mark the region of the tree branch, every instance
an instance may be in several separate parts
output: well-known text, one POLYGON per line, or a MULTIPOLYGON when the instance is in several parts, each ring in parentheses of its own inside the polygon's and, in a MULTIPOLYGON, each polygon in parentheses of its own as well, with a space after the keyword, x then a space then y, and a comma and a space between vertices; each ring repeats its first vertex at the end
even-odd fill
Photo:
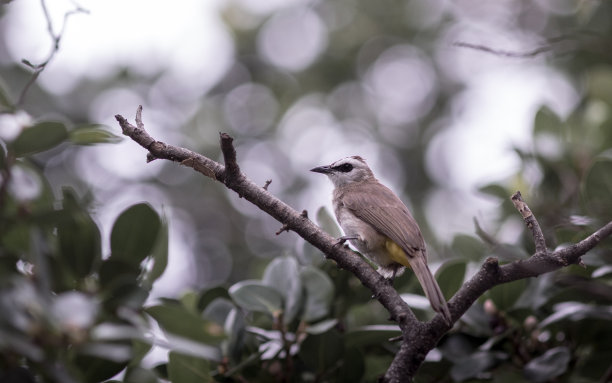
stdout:
MULTIPOLYGON (((256 185, 240 171, 232 138, 224 133, 220 133, 220 145, 224 158, 225 166, 197 153, 157 141, 146 132, 142 120, 142 107, 138 106, 135 127, 119 114, 115 116, 122 129, 123 133, 148 151, 147 160, 167 159, 192 168, 206 176, 222 183, 242 197, 254 204, 281 223, 283 231, 293 231, 324 253, 325 257, 336 262, 339 268, 345 269, 352 273, 368 288, 373 292, 374 296, 390 314, 390 319, 398 323, 402 332, 402 341, 393 361, 381 381, 386 382, 410 382, 429 351, 433 349, 443 335, 450 329, 438 313, 431 321, 424 323, 419 321, 394 288, 383 279, 367 262, 354 252, 342 246, 336 246, 337 240, 326 233, 308 219, 307 214, 298 212, 268 192, 267 184, 263 187, 256 185)), ((458 320, 482 294, 496 285, 543 274, 579 262, 581 256, 612 234, 612 221, 582 241, 554 252, 548 252, 539 224, 518 192, 511 198, 531 230, 536 246, 536 252, 532 257, 500 266, 496 258, 488 258, 477 273, 463 285, 449 302, 449 309, 454 322, 458 320)))
POLYGON ((47 24, 47 30, 53 44, 50 52, 45 60, 38 64, 33 64, 29 61, 25 59, 22 60, 22 63, 33 70, 31 77, 24 86, 16 102, 16 106, 21 106, 24 102, 27 94, 40 75, 55 56, 59 50, 61 40, 69 18, 71 16, 78 13, 89 13, 89 11, 75 4, 75 8, 65 13, 63 18, 63 22, 59 32, 56 34, 54 31, 52 20, 46 5, 45 0, 41 0, 41 5, 47 24))

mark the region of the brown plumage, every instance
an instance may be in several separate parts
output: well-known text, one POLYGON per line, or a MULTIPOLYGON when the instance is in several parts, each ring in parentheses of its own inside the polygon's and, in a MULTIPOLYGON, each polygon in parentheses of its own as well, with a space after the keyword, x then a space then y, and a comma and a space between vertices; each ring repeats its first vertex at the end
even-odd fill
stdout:
POLYGON ((316 168, 311 171, 327 174, 335 186, 333 196, 334 212, 339 223, 345 233, 344 239, 348 240, 363 254, 379 266, 378 272, 386 278, 393 278, 402 274, 405 266, 412 268, 434 310, 440 313, 448 324, 452 325, 452 318, 445 299, 427 264, 425 243, 418 225, 403 202, 389 189, 378 181, 362 158, 355 155, 338 161, 330 165, 316 168))

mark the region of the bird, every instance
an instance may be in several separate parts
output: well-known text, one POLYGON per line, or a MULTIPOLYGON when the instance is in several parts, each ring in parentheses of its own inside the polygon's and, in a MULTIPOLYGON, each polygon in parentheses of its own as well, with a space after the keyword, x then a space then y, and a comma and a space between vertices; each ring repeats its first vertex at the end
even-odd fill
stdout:
POLYGON ((377 270, 384 278, 392 280, 409 268, 413 270, 433 309, 440 314, 448 326, 452 325, 452 318, 445 298, 427 263, 425 243, 420 228, 407 207, 396 194, 378 180, 363 158, 359 156, 351 156, 336 161, 329 165, 315 167, 309 171, 326 175, 334 185, 332 202, 335 216, 344 233, 338 240, 340 244, 348 240, 359 252, 378 266, 377 270))

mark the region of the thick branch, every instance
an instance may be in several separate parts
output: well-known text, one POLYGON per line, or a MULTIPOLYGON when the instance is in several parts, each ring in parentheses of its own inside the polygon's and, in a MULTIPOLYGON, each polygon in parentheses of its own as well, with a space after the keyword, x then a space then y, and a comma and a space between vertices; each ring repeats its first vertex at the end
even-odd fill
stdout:
MULTIPOLYGON (((146 132, 141 119, 142 107, 138 107, 135 127, 119 114, 115 116, 125 135, 149 151, 148 160, 166 159, 178 162, 220 182, 280 222, 284 231, 292 230, 324 253, 326 257, 335 261, 340 268, 350 271, 368 288, 373 292, 375 297, 390 312, 390 317, 400 325, 403 338, 400 348, 385 375, 381 380, 385 382, 405 382, 410 381, 422 363, 426 355, 449 329, 439 314, 426 324, 419 321, 394 288, 389 284, 357 254, 342 246, 336 246, 337 241, 307 218, 307 214, 300 213, 269 193, 266 186, 258 186, 240 172, 231 136, 221 133, 220 140, 225 166, 197 153, 157 141, 146 132)), ((454 321, 458 320, 483 293, 496 285, 543 274, 580 261, 580 257, 612 233, 612 221, 582 241, 551 253, 547 249, 539 224, 518 192, 512 198, 532 232, 537 251, 532 257, 500 266, 496 258, 488 258, 477 273, 463 285, 449 302, 449 308, 454 321)))
POLYGON ((211 177, 210 172, 214 175, 213 179, 224 182, 226 186, 257 206, 262 210, 280 222, 286 230, 292 230, 314 246, 321 250, 327 258, 334 260, 340 268, 345 269, 357 276, 364 285, 370 289, 378 300, 389 312, 393 320, 406 325, 419 323, 415 316, 393 287, 388 284, 369 264, 354 252, 341 246, 335 246, 336 240, 328 234, 324 232, 304 214, 295 210, 271 194, 263 187, 257 185, 240 172, 236 159, 236 153, 232 143, 233 139, 225 133, 220 133, 220 143, 225 162, 224 166, 206 157, 186 149, 168 145, 153 138, 145 131, 141 119, 142 105, 137 110, 136 126, 132 125, 121 115, 115 116, 121 127, 124 134, 149 151, 149 155, 155 159, 168 159, 193 168, 206 176, 211 177), (199 166, 192 166, 195 162, 199 166))

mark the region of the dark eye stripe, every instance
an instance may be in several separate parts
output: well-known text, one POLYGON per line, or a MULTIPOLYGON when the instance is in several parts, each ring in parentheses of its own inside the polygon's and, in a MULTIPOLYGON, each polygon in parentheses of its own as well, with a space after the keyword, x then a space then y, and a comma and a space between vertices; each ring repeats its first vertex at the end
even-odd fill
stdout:
POLYGON ((350 163, 347 163, 333 167, 333 169, 342 172, 350 172, 352 169, 353 171, 353 165, 349 164, 350 163))

